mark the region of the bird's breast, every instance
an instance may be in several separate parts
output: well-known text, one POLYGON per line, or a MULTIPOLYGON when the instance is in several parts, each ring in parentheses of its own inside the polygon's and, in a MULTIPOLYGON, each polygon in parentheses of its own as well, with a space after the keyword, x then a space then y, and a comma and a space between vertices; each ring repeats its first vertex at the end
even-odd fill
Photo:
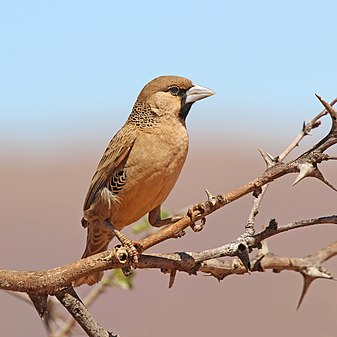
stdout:
POLYGON ((186 128, 180 124, 173 127, 158 127, 140 132, 136 139, 125 166, 127 178, 126 184, 118 195, 120 201, 118 208, 111 214, 111 220, 117 227, 121 228, 137 220, 153 209, 164 201, 174 186, 177 180, 185 161, 188 150, 188 136, 186 128))

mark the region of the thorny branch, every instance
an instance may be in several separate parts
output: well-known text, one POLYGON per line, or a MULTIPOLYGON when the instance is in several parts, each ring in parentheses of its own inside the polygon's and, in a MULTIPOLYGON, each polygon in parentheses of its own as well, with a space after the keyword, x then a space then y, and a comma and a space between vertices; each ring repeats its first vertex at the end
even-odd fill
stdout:
MULTIPOLYGON (((206 190, 208 201, 192 206, 187 213, 172 224, 149 236, 140 241, 141 253, 153 246, 161 242, 174 237, 190 226, 195 230, 202 227, 194 225, 199 221, 205 222, 205 217, 228 204, 252 192, 255 198, 243 234, 231 242, 220 247, 199 252, 185 252, 170 254, 141 254, 138 263, 134 267, 139 269, 148 268, 158 268, 170 274, 170 285, 172 287, 177 270, 193 274, 200 272, 209 274, 220 280, 230 275, 261 271, 271 269, 277 272, 284 270, 291 270, 301 273, 304 279, 304 284, 299 303, 300 305, 311 283, 318 278, 333 279, 329 272, 322 267, 322 263, 337 254, 337 241, 303 258, 293 258, 277 256, 269 252, 266 243, 266 239, 286 231, 308 226, 324 224, 337 224, 337 215, 297 221, 284 225, 279 225, 273 218, 266 228, 257 233, 254 224, 262 198, 269 183, 289 173, 299 173, 294 184, 307 177, 317 178, 330 187, 336 190, 325 178, 318 167, 321 162, 331 160, 336 160, 337 157, 323 153, 337 142, 337 112, 332 106, 336 103, 337 98, 330 104, 317 96, 325 109, 316 116, 308 123, 303 125, 301 132, 287 148, 278 156, 274 157, 267 153, 259 150, 268 167, 262 175, 242 186, 230 192, 214 196, 206 190), (313 147, 292 161, 283 162, 288 155, 310 131, 320 125, 320 119, 327 114, 331 117, 332 125, 330 132, 313 147), (254 248, 258 248, 258 253, 254 260, 250 260, 249 254, 254 248), (229 260, 219 260, 224 256, 237 257, 229 260)), ((7 270, 0 270, 0 289, 27 293, 41 316, 45 315, 47 310, 47 295, 55 295, 61 303, 90 336, 112 336, 112 334, 103 329, 92 317, 71 286, 72 282, 79 277, 102 270, 130 267, 130 263, 126 250, 122 247, 116 247, 112 250, 107 251, 67 265, 48 270, 31 272, 7 270)), ((65 336, 70 330, 73 324, 73 320, 69 320, 57 336, 65 336)))
POLYGON ((104 337, 118 337, 107 331, 99 325, 97 321, 93 318, 72 287, 69 287, 57 293, 56 296, 60 302, 68 311, 80 325, 82 327, 89 337, 97 337, 95 336, 104 337))
MULTIPOLYGON (((191 252, 151 254, 141 254, 137 265, 137 269, 147 269, 151 268, 158 269, 183 271, 192 274, 196 273, 201 267, 203 262, 226 256, 237 256, 237 251, 240 245, 245 245, 250 248, 256 248, 264 240, 268 238, 287 231, 310 226, 324 224, 337 224, 337 215, 330 216, 313 219, 302 220, 280 226, 273 219, 267 228, 254 235, 246 237, 243 235, 229 243, 220 247, 200 252, 191 252)), ((58 274, 59 276, 54 280, 49 278, 49 294, 53 295, 70 285, 71 281, 75 279, 74 273, 79 273, 82 275, 91 271, 90 268, 93 264, 97 266, 97 270, 104 270, 125 267, 125 264, 121 263, 116 256, 120 253, 115 249, 94 255, 80 261, 82 269, 80 273, 78 261, 64 266, 44 271, 0 271, 0 285, 1 289, 25 292, 41 295, 45 292, 44 288, 46 281, 41 278, 42 272, 47 275, 58 274), (23 279, 28 283, 21 286, 18 282, 18 278, 23 279)), ((325 253, 323 262, 329 258, 337 254, 337 244, 325 253)), ((236 274, 238 269, 242 273, 248 272, 241 263, 240 269, 231 267, 231 274, 236 274)), ((214 268, 214 272, 206 271, 214 276, 221 271, 223 271, 223 267, 214 268)), ((273 269, 278 268, 275 264, 273 269)), ((204 272, 204 268, 199 270, 204 272)))
POLYGON ((156 233, 147 237, 140 241, 144 251, 158 243, 173 237, 197 221, 202 219, 213 212, 252 192, 256 197, 260 194, 263 186, 281 177, 290 173, 299 173, 294 183, 295 184, 306 177, 314 177, 320 180, 332 188, 335 189, 324 177, 318 168, 318 164, 335 158, 323 153, 327 149, 337 143, 337 112, 326 102, 319 98, 325 107, 329 106, 329 111, 332 121, 332 126, 330 131, 326 137, 325 137, 310 150, 301 155, 296 159, 286 163, 282 161, 288 154, 290 150, 294 148, 305 135, 310 130, 318 125, 319 118, 326 114, 325 110, 315 117, 308 125, 303 128, 305 132, 287 148, 280 157, 273 157, 269 154, 261 151, 263 157, 267 164, 267 169, 261 176, 246 184, 228 193, 215 196, 203 203, 197 204, 191 208, 187 215, 182 217, 172 225, 167 227, 156 233))

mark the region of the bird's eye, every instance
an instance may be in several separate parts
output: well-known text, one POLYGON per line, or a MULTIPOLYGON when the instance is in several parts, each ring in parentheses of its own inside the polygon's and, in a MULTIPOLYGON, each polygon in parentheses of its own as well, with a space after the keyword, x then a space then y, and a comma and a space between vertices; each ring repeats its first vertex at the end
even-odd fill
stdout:
POLYGON ((177 96, 179 93, 180 89, 178 87, 174 86, 168 89, 170 90, 168 90, 172 95, 177 96))

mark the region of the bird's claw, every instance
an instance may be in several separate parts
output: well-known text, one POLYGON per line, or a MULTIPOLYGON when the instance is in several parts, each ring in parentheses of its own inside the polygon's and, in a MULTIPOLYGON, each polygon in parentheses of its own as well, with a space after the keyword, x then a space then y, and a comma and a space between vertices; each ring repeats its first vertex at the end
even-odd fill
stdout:
POLYGON ((199 203, 188 209, 187 214, 193 223, 190 226, 194 232, 198 232, 202 230, 204 225, 206 222, 206 218, 204 217, 197 219, 195 218, 198 217, 202 214, 205 213, 206 207, 204 203, 199 203), (200 220, 201 222, 197 224, 196 225, 195 221, 200 220), (196 212, 196 211, 200 214, 195 214, 196 212))
POLYGON ((195 217, 199 215, 204 213, 206 209, 206 207, 204 203, 198 203, 191 207, 187 210, 187 216, 189 216, 191 220, 192 221, 193 221, 195 217), (194 214, 197 210, 199 214, 194 214))
POLYGON ((139 256, 142 248, 140 243, 138 242, 132 241, 128 239, 127 240, 127 244, 126 242, 125 246, 128 252, 128 254, 130 258, 133 263, 137 264, 139 260, 139 256))
POLYGON ((102 223, 105 225, 110 229, 127 251, 130 261, 134 263, 138 263, 139 252, 143 251, 142 250, 141 244, 139 242, 135 242, 129 239, 117 229, 107 220, 102 223))
POLYGON ((117 237, 123 246, 126 250, 128 254, 130 261, 136 264, 138 263, 139 259, 139 253, 141 250, 141 244, 138 242, 133 241, 127 238, 124 234, 120 233, 119 233, 118 237, 117 237))
POLYGON ((190 226, 194 232, 200 232, 203 228, 206 222, 206 218, 204 217, 200 219, 200 223, 194 223, 190 226))

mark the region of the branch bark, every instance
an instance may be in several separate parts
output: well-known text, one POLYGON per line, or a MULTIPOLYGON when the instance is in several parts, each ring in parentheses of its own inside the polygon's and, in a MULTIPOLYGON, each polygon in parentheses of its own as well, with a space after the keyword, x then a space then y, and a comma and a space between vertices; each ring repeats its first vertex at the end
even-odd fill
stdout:
POLYGON ((60 302, 68 311, 80 325, 82 327, 89 337, 118 337, 107 331, 99 325, 97 321, 93 318, 76 293, 72 287, 69 287, 57 293, 56 296, 60 302))
MULTIPOLYGON (((0 270, 0 289, 23 292, 40 295, 46 294, 55 295, 64 289, 70 286, 72 281, 93 271, 93 266, 95 266, 95 271, 100 271, 125 267, 128 263, 121 263, 117 256, 122 252, 115 248, 112 250, 97 254, 64 266, 47 270, 35 271, 22 271, 0 270), (26 282, 19 282, 24 279, 26 282)), ((275 225, 274 222, 264 230, 254 235, 243 235, 229 243, 220 247, 199 252, 162 253, 160 254, 141 254, 137 265, 137 269, 146 269, 151 268, 167 270, 174 270, 183 271, 194 275, 198 270, 203 271, 201 263, 208 260, 215 259, 226 256, 237 256, 237 251, 240 245, 244 245, 247 250, 259 246, 262 241, 272 236, 294 229, 316 225, 325 224, 337 224, 337 214, 332 216, 302 220, 291 223, 281 226, 275 225)), ((335 255, 335 251, 329 248, 328 253, 325 253, 326 259, 335 255)), ((278 266, 274 265, 274 269, 282 269, 283 262, 278 266)), ((237 268, 232 269, 232 273, 237 274, 237 268)))

